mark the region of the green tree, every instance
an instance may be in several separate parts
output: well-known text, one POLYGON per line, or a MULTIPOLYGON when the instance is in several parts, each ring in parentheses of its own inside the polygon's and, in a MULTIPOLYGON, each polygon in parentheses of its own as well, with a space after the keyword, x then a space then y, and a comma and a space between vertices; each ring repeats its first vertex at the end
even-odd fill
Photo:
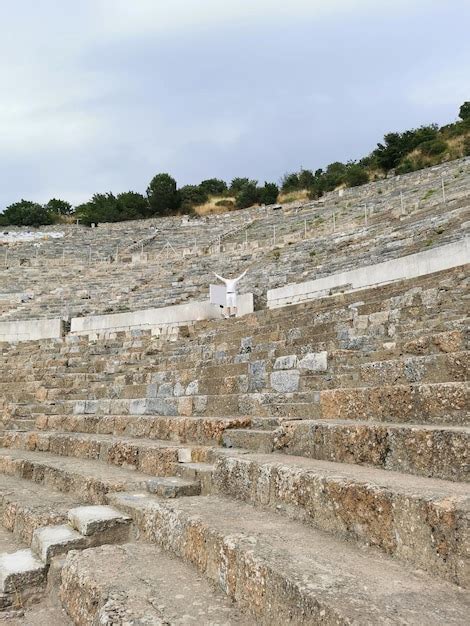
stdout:
POLYGON ((166 173, 159 173, 151 181, 147 189, 147 195, 152 215, 168 215, 176 211, 178 207, 178 202, 177 185, 175 179, 166 173))
POLYGON ((367 170, 363 167, 356 163, 348 164, 347 170, 345 176, 345 182, 349 187, 353 187, 365 184, 365 183, 369 182, 369 176, 367 170))
POLYGON ((213 179, 208 179, 201 182, 199 186, 206 194, 211 195, 224 195, 228 190, 226 182, 222 180, 215 178, 211 178, 213 179))
POLYGON ((299 185, 301 189, 308 189, 312 187, 314 183, 315 179, 314 175, 311 170, 302 169, 298 175, 298 179, 299 185))
POLYGON ((144 218, 150 216, 150 210, 148 201, 146 197, 139 193, 131 191, 119 193, 116 199, 117 199, 118 208, 120 215, 120 219, 124 220, 144 218))
POLYGON ((229 193, 234 196, 236 196, 243 188, 245 186, 251 182, 249 178, 243 178, 237 177, 232 180, 229 189, 229 193))
POLYGON ((94 194, 91 200, 83 204, 76 207, 75 216, 81 220, 83 224, 89 225, 93 223, 114 222, 121 221, 121 212, 117 198, 111 192, 103 194, 94 194))
POLYGON ((250 181, 244 185, 237 195, 236 200, 237 208, 241 209, 250 207, 260 202, 260 190, 257 186, 257 181, 250 181))
POLYGON ((181 209, 185 212, 191 211, 193 207, 198 205, 203 204, 208 201, 208 192, 203 189, 200 185, 186 185, 178 190, 179 201, 179 205, 181 209))
POLYGON ((73 209, 72 205, 68 202, 60 199, 53 198, 44 206, 49 212, 60 215, 70 215, 73 213, 73 209))
POLYGON ((3 225, 30 226, 35 226, 48 225, 54 223, 54 218, 53 214, 40 204, 22 199, 21 201, 9 205, 5 210, 2 216, 2 221, 3 225))
POLYGON ((275 183, 271 183, 265 182, 264 187, 259 188, 258 193, 259 200, 262 204, 271 205, 276 203, 279 193, 279 188, 275 183))
POLYGON ((418 147, 423 154, 429 156, 435 156, 441 154, 446 151, 447 147, 447 143, 441 139, 433 139, 421 143, 418 147))
POLYGON ((283 177, 281 183, 281 188, 284 193, 288 193, 294 191, 300 190, 302 188, 299 179, 299 175, 296 173, 286 173, 283 177))
POLYGON ((466 120, 470 119, 470 101, 465 101, 461 106, 459 110, 459 116, 461 120, 466 120))

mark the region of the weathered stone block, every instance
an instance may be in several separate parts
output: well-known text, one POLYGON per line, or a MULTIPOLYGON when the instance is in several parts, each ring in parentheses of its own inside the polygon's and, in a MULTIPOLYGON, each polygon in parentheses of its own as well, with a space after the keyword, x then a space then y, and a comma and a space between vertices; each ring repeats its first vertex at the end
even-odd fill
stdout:
POLYGON ((298 360, 296 355, 288 355, 286 356, 282 356, 277 358, 274 364, 274 370, 285 370, 296 369, 298 360))
POLYGON ((283 393, 288 393, 297 391, 299 387, 300 374, 298 370, 281 370, 272 373, 270 378, 271 382, 271 387, 276 391, 283 393))
POLYGON ((327 352, 325 351, 315 353, 309 353, 304 356, 299 362, 298 367, 302 370, 317 372, 322 372, 327 370, 327 352))

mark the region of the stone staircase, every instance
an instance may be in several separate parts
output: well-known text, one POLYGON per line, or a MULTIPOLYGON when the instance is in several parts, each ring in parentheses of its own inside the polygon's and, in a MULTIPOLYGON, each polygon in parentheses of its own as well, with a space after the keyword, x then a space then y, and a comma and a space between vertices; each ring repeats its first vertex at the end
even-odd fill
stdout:
POLYGON ((240 319, 198 323, 174 343, 161 343, 147 331, 122 332, 100 342, 75 337, 2 346, 0 368, 3 427, 0 454, 0 494, 2 607, 19 623, 46 622, 64 608, 71 623, 324 624, 467 624, 470 607, 468 364, 468 267, 279 309, 258 312, 240 319))

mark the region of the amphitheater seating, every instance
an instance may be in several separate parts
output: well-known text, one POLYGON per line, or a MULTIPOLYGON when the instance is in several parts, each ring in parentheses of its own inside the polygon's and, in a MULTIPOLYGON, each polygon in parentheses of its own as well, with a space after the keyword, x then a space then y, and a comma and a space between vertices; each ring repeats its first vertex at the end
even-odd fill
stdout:
MULTIPOLYGON (((286 225, 282 245, 262 242, 276 219, 296 223, 309 208, 251 211, 248 218, 233 218, 232 231, 211 253, 172 260, 163 256, 157 280, 151 278, 157 264, 108 263, 94 268, 84 264, 82 277, 65 280, 64 268, 52 264, 47 271, 61 281, 72 311, 137 308, 194 297, 205 289, 211 269, 238 268, 253 262, 246 290, 257 290, 259 310, 240 319, 198 322, 165 339, 145 330, 112 332, 105 340, 68 335, 60 339, 0 344, 0 408, 2 419, 0 459, 0 561, 1 607, 21 624, 166 623, 233 624, 468 624, 470 575, 470 429, 468 419, 468 265, 379 286, 330 295, 314 301, 271 310, 262 307, 266 289, 303 275, 309 278, 359 264, 398 256, 461 238, 466 233, 467 193, 464 175, 455 177, 455 199, 448 181, 449 205, 419 203, 406 217, 392 219, 385 207, 397 194, 397 180, 348 191, 338 202, 361 201, 377 196, 377 210, 366 227, 327 233, 320 224, 316 238, 288 242, 295 230, 286 225), (93 296, 82 309, 75 290, 93 275, 93 296), (115 283, 116 300, 106 294, 105 275, 115 283), (257 238, 251 250, 243 239, 250 230, 257 238)), ((7 318, 59 310, 59 298, 46 288, 33 301, 10 307, 7 318)), ((441 169, 404 178, 410 199, 427 195, 441 169)), ((32 266, 16 290, 27 289, 32 266)), ((448 177, 468 163, 448 165, 448 177)))

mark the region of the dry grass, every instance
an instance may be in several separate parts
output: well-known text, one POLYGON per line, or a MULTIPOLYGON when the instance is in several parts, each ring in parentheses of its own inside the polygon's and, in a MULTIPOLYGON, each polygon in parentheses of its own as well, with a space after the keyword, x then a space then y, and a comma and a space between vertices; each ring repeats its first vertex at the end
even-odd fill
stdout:
POLYGON ((225 200, 233 202, 235 208, 235 197, 214 196, 209 198, 209 201, 201 205, 194 207, 195 213, 201 216, 215 214, 220 214, 225 213, 234 209, 230 207, 222 206, 217 206, 216 203, 222 200, 225 200))
POLYGON ((282 194, 282 192, 278 198, 278 202, 282 204, 299 201, 302 201, 308 199, 308 190, 304 189, 305 190, 300 190, 282 194))

